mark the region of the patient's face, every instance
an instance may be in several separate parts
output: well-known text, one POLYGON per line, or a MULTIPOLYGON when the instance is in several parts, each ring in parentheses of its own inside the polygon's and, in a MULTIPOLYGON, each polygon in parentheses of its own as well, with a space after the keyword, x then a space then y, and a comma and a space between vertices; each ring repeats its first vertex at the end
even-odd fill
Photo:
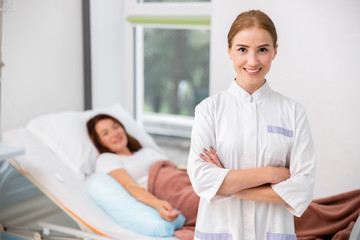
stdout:
POLYGON ((117 123, 110 119, 103 119, 98 122, 95 126, 95 130, 98 135, 102 145, 106 147, 111 151, 117 154, 121 155, 125 155, 132 154, 131 153, 127 146, 128 142, 128 140, 125 132, 123 128, 117 123))

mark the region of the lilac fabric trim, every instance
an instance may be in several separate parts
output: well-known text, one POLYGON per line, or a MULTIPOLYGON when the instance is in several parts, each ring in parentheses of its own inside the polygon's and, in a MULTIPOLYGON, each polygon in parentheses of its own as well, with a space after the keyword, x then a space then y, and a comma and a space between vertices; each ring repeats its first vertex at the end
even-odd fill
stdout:
POLYGON ((268 233, 270 232, 266 233, 266 240, 296 240, 297 238, 295 234, 288 234, 272 233, 268 233))
POLYGON ((232 235, 229 233, 204 233, 197 230, 195 230, 195 237, 202 240, 232 240, 232 235))
POLYGON ((286 129, 281 127, 275 126, 268 126, 268 128, 267 129, 269 133, 276 133, 281 134, 288 137, 293 137, 293 131, 291 130, 286 129))

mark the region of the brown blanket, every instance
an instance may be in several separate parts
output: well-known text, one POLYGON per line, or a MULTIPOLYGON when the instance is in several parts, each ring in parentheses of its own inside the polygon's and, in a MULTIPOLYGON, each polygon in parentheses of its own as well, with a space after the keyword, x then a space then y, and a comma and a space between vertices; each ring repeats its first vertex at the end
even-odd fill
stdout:
POLYGON ((180 210, 186 218, 186 222, 184 227, 176 231, 174 235, 183 240, 188 240, 193 239, 199 201, 199 197, 195 194, 186 171, 182 170, 179 170, 175 164, 169 161, 159 161, 152 166, 149 173, 148 184, 148 191, 160 199, 168 201, 174 208, 180 210))
POLYGON ((351 231, 360 212, 360 189, 328 197, 320 199, 313 200, 308 208, 300 218, 295 218, 295 229, 299 240, 322 239, 329 239, 336 240, 349 239, 351 231))

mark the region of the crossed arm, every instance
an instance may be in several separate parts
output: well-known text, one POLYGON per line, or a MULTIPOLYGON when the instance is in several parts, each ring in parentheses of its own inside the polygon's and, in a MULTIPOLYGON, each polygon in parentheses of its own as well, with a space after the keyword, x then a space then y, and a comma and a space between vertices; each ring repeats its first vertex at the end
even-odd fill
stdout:
MULTIPOLYGON (((284 181, 290 177, 289 169, 282 167, 275 167, 267 166, 256 168, 248 169, 230 170, 219 189, 217 193, 219 195, 228 195, 235 194, 235 197, 254 201, 272 203, 286 204, 284 200, 271 188, 270 184, 275 184, 284 181)), ((210 151, 206 149, 202 150, 204 154, 200 154, 200 157, 207 162, 215 165, 220 168, 224 168, 214 149, 210 146, 210 151)))

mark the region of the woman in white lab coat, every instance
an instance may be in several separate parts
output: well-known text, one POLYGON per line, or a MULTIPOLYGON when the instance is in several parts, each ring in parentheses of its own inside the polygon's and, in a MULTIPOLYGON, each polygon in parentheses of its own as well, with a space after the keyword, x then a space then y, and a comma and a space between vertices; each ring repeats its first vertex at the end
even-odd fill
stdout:
POLYGON ((195 239, 232 240, 296 239, 294 224, 294 216, 301 216, 312 200, 315 170, 315 154, 310 130, 305 112, 302 106, 290 99, 272 90, 265 78, 277 53, 277 36, 275 27, 271 19, 263 12, 256 10, 241 13, 233 23, 228 35, 228 52, 237 74, 229 89, 209 97, 196 106, 188 165, 188 172, 195 192, 200 196, 200 200, 195 235, 195 239))

